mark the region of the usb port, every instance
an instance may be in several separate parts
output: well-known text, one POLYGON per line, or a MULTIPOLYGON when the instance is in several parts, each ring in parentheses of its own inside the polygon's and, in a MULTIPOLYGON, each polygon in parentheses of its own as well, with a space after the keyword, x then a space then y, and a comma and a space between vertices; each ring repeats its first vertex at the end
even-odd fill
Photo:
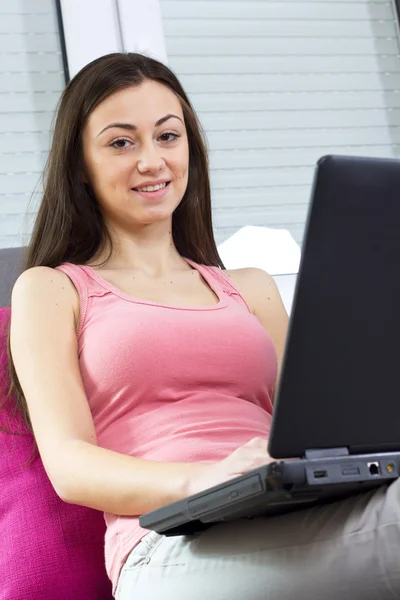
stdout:
POLYGON ((323 478, 327 477, 327 471, 325 470, 315 470, 313 474, 314 474, 314 478, 319 479, 319 478, 323 478))
POLYGON ((357 467, 344 467, 346 468, 342 468, 342 475, 345 476, 355 476, 360 474, 360 469, 357 467))

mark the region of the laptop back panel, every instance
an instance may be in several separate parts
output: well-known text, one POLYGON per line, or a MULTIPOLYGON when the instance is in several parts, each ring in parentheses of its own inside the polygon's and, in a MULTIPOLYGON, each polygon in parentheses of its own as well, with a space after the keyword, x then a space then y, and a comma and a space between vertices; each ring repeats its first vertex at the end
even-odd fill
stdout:
POLYGON ((319 161, 315 177, 299 274, 296 287, 282 371, 275 404, 275 413, 269 443, 269 451, 274 458, 303 456, 307 450, 347 447, 351 453, 380 452, 400 449, 400 160, 329 156, 319 161))

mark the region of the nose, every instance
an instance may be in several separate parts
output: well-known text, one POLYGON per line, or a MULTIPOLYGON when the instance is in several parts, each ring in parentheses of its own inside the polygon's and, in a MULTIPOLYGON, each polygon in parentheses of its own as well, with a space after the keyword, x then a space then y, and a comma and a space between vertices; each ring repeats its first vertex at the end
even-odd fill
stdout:
POLYGON ((165 165, 165 161, 152 143, 143 148, 138 160, 137 167, 140 173, 150 172, 154 173, 158 173, 162 170, 165 165))

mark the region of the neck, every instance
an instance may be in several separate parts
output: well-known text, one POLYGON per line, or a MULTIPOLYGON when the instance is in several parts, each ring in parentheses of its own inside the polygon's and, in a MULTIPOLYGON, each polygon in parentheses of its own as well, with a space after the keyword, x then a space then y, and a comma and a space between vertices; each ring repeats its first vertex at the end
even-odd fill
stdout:
POLYGON ((124 235, 112 236, 112 247, 110 256, 110 248, 109 244, 89 263, 93 266, 97 266, 102 265, 102 269, 117 270, 140 271, 152 277, 161 277, 170 272, 188 266, 186 262, 179 254, 173 241, 171 228, 167 228, 163 233, 158 232, 158 236, 152 235, 124 235))

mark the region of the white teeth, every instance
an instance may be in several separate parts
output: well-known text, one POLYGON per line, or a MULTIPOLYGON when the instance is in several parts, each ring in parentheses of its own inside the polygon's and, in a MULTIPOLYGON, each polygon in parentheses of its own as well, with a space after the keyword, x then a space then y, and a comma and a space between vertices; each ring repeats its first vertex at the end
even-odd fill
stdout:
POLYGON ((167 183, 166 182, 164 183, 153 186, 148 186, 140 188, 137 188, 138 191, 146 192, 150 192, 157 191, 166 187, 167 183))

